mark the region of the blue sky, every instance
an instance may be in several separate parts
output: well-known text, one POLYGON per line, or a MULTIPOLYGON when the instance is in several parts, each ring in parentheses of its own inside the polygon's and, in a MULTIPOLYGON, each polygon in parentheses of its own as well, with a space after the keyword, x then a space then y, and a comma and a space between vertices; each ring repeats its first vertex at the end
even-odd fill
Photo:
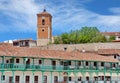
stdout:
POLYGON ((36 29, 37 31, 36 18, 37 20, 36 14, 42 12, 45 5, 47 11, 52 14, 53 18, 52 29, 53 27, 53 35, 59 35, 64 32, 68 32, 72 30, 79 29, 84 26, 97 27, 101 31, 120 31, 120 0, 0 0, 0 42, 3 41, 9 40, 20 39, 31 38, 36 39, 36 29))

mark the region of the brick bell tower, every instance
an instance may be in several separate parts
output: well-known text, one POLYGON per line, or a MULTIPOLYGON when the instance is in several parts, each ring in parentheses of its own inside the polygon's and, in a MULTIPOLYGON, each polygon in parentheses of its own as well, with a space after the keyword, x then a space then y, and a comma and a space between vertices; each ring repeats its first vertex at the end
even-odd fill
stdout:
POLYGON ((46 45, 51 42, 52 42, 52 18, 51 13, 50 15, 47 11, 46 13, 46 9, 44 9, 42 13, 37 14, 37 46, 42 46, 46 45))

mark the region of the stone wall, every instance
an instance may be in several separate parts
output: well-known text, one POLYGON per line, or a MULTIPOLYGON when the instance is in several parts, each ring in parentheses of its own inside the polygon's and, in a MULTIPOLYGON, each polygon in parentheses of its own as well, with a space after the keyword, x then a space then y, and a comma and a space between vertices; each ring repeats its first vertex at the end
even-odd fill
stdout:
POLYGON ((109 43, 94 43, 80 44, 60 44, 54 45, 56 44, 51 44, 47 46, 41 47, 41 49, 45 49, 54 50, 64 50, 64 48, 67 48, 67 51, 72 51, 76 49, 78 50, 82 50, 93 51, 97 51, 99 49, 120 49, 120 43, 116 43, 113 42, 109 43))

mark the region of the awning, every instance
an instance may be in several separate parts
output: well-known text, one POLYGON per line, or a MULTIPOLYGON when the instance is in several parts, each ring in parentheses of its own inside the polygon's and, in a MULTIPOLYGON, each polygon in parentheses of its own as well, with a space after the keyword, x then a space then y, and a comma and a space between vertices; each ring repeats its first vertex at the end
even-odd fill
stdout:
POLYGON ((75 76, 73 72, 71 73, 70 74, 70 75, 68 76, 73 77, 75 76))
POLYGON ((116 73, 112 73, 112 76, 116 76, 117 78, 117 74, 116 73))
POLYGON ((82 76, 81 77, 83 76, 82 73, 79 72, 77 75, 78 77, 82 76))
POLYGON ((93 73, 93 77, 98 76, 96 73, 93 73))
POLYGON ((105 73, 105 76, 111 76, 110 73, 106 72, 108 73, 105 73))
POLYGON ((98 75, 99 76, 104 76, 104 73, 103 72, 99 72, 98 75))
POLYGON ((86 72, 85 76, 90 76, 88 72, 86 72))

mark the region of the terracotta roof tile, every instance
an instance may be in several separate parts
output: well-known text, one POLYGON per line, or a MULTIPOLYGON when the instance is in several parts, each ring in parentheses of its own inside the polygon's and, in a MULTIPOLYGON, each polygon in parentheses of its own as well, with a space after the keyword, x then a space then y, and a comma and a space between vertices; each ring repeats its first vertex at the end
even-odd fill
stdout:
POLYGON ((20 47, 15 47, 11 45, 5 44, 1 44, 0 47, 0 56, 13 56, 18 57, 16 56, 21 57, 28 57, 43 58, 52 58, 50 59, 54 58, 57 59, 72 60, 83 60, 98 61, 113 62, 118 62, 118 60, 114 59, 113 56, 108 56, 110 57, 104 56, 102 56, 95 53, 91 53, 75 52, 60 51, 50 50, 41 50, 40 48, 36 48, 20 47))
POLYGON ((110 55, 115 54, 120 54, 120 49, 99 49, 98 52, 98 54, 112 54, 110 55))
POLYGON ((120 32, 101 32, 102 34, 112 36, 120 36, 120 32))

